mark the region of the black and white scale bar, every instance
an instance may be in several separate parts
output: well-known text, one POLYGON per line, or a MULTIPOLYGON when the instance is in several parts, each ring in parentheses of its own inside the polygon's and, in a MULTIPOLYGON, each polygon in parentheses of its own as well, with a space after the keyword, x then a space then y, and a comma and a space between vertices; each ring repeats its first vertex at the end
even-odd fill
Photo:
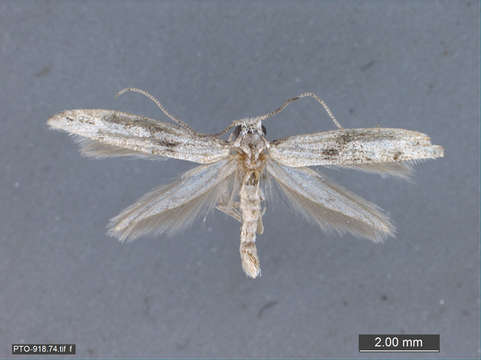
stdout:
POLYGON ((440 334, 359 334, 359 352, 440 352, 440 334))

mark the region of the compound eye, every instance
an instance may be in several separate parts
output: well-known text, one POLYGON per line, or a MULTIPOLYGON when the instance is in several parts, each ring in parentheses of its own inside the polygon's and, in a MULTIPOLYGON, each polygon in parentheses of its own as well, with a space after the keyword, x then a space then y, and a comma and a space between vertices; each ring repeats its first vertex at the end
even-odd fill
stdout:
POLYGON ((236 126, 233 132, 234 139, 236 139, 240 134, 241 130, 241 126, 239 125, 237 126, 236 126))
POLYGON ((264 135, 265 137, 266 135, 266 127, 264 125, 260 125, 262 126, 262 131, 264 135))

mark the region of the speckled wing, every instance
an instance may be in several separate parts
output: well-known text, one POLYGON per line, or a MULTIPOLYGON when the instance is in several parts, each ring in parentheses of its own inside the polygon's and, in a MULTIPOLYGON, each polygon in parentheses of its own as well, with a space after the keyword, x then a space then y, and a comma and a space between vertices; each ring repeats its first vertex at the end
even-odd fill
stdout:
MULTIPOLYGON (((340 166, 351 167, 373 172, 384 172, 383 168, 376 165, 383 163, 395 163, 423 159, 431 159, 443 157, 443 147, 436 145, 432 145, 429 137, 423 133, 402 129, 380 128, 369 128, 365 129, 343 129, 289 137, 270 142, 270 157, 282 164, 293 167, 299 167, 320 165, 327 166, 340 166)), ((396 166, 391 165, 387 167, 395 176, 397 171, 396 166)))
POLYGON ((335 230, 340 233, 349 232, 355 235, 367 238, 378 243, 388 236, 394 236, 395 228, 377 206, 363 199, 342 187, 331 182, 326 178, 313 170, 308 168, 296 168, 285 166, 272 160, 267 160, 267 173, 274 178, 279 186, 295 209, 308 219, 313 221, 324 230, 335 230))
POLYGON ((81 151, 84 155, 98 158, 116 156, 137 156, 151 158, 166 157, 190 161, 205 164, 215 162, 227 157, 229 153, 229 147, 226 141, 213 137, 202 137, 188 130, 175 125, 162 122, 141 116, 111 110, 95 109, 79 109, 77 110, 69 110, 55 115, 48 120, 48 124, 51 128, 64 131, 77 136, 81 147, 81 151))

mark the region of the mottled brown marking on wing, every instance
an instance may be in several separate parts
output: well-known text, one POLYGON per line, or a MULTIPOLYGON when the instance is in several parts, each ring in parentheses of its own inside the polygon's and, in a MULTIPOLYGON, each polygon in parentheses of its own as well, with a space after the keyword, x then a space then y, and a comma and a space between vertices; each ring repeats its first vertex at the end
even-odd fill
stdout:
POLYGON ((332 149, 328 149, 322 150, 322 154, 326 156, 337 156, 339 154, 339 150, 338 150, 334 148, 330 148, 332 149))

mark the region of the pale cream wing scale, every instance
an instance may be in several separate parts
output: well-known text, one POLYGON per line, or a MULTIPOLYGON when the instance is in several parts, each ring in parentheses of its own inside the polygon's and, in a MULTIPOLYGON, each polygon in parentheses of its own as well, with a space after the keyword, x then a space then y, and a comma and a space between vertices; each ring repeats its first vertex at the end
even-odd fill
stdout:
POLYGON ((395 229, 387 217, 381 212, 380 208, 345 189, 329 181, 323 176, 309 168, 296 168, 285 166, 270 159, 267 163, 267 171, 276 181, 296 210, 319 225, 324 230, 335 230, 340 233, 349 232, 355 235, 367 238, 378 243, 388 236, 394 236, 395 229))
POLYGON ((430 138, 426 135, 419 132, 401 129, 381 128, 367 128, 365 129, 342 129, 311 134, 293 136, 271 142, 269 151, 271 158, 287 166, 296 167, 314 166, 316 165, 350 167, 364 171, 382 173, 403 177, 407 177, 410 172, 409 165, 402 165, 402 162, 443 157, 443 150, 441 146, 431 144, 430 138))
POLYGON ((231 182, 236 168, 235 160, 225 159, 212 164, 199 166, 183 174, 181 178, 170 184, 160 187, 145 195, 110 221, 108 234, 118 238, 121 242, 130 241, 136 238, 149 233, 161 234, 166 233, 171 234, 190 224, 198 214, 206 212, 213 208, 222 196, 226 183, 231 182))
POLYGON ((212 163, 227 157, 229 153, 229 147, 226 141, 218 138, 200 136, 192 131, 179 126, 162 122, 141 116, 112 110, 92 109, 80 109, 78 110, 69 110, 55 115, 48 120, 48 124, 51 128, 65 131, 78 137, 82 154, 98 158, 116 156, 137 156, 150 158, 165 157, 190 161, 203 164, 212 163))

